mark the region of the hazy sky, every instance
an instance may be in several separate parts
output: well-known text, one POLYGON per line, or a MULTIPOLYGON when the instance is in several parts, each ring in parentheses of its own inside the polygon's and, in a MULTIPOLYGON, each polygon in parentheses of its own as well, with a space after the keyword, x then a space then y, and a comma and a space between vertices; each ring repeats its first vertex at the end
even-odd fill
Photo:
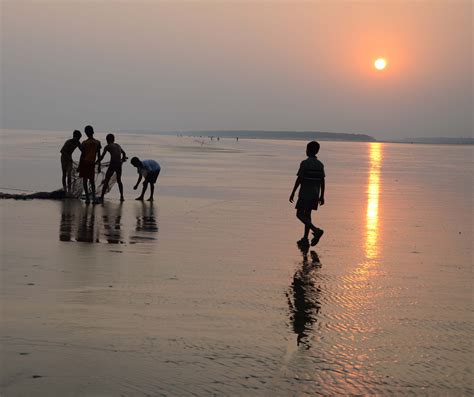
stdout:
POLYGON ((377 138, 431 136, 471 136, 473 132, 473 86, 472 37, 473 1, 402 1, 273 1, 269 0, 247 1, 81 1, 1 0, 1 84, 2 102, 1 127, 6 128, 81 130, 89 122, 99 130, 157 130, 228 129, 307 130, 369 133, 377 138), (373 69, 373 62, 379 55, 386 58, 389 66, 382 73, 373 69))

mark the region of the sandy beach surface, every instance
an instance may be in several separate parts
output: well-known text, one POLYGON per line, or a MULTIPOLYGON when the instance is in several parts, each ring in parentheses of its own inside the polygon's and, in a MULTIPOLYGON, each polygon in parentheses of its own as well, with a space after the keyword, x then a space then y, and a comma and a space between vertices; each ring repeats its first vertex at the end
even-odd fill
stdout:
MULTIPOLYGON (((155 135, 117 134, 117 141, 129 155, 158 160, 162 167, 153 203, 135 201, 136 170, 128 162, 124 167, 125 203, 120 204, 117 186, 107 195, 105 205, 87 206, 80 200, 1 200, 0 339, 0 395, 5 396, 85 396, 290 395, 383 394, 468 395, 473 393, 472 169, 473 147, 366 143, 322 142, 319 158, 325 163, 327 179, 326 204, 316 212, 314 222, 326 231, 318 247, 302 253, 294 243, 302 236, 302 226, 295 218, 294 205, 287 202, 299 164, 304 157, 306 142, 261 140, 207 139, 155 135)), ((60 187, 59 148, 70 132, 1 131, 1 192, 52 191, 60 187)), ((105 133, 98 133, 97 138, 105 142, 105 133)))

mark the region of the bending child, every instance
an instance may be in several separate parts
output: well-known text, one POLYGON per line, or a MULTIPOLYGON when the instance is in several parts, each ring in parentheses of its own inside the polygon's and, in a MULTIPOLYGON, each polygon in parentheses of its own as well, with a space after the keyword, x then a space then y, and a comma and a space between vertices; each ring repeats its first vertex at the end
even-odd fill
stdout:
POLYGON ((106 137, 107 144, 104 148, 103 152, 99 159, 99 164, 104 158, 107 152, 111 153, 110 154, 110 163, 108 168, 106 172, 104 181, 100 200, 103 201, 106 192, 108 188, 109 182, 115 172, 116 176, 120 194, 120 201, 124 202, 123 189, 123 185, 121 180, 122 170, 122 163, 127 160, 126 153, 122 150, 121 146, 114 142, 115 138, 113 134, 108 134, 106 137))
POLYGON ((322 229, 318 228, 312 223, 311 216, 312 210, 317 210, 319 204, 324 206, 325 180, 324 164, 317 159, 316 155, 319 151, 320 146, 318 142, 314 141, 307 144, 306 154, 308 158, 302 161, 300 165, 294 187, 288 200, 293 203, 296 190, 300 187, 298 200, 295 207, 297 211, 296 216, 305 226, 304 231, 304 236, 297 243, 301 246, 309 246, 308 238, 310 229, 314 235, 311 241, 311 246, 316 245, 319 241, 324 232, 322 229))
POLYGON ((141 161, 138 157, 133 157, 130 161, 132 165, 136 167, 139 177, 137 182, 133 189, 136 190, 143 177, 144 179, 142 192, 140 196, 135 200, 143 200, 146 191, 149 183, 150 185, 150 196, 148 201, 153 201, 154 189, 154 185, 160 173, 161 169, 160 165, 156 161, 152 160, 145 160, 141 161))

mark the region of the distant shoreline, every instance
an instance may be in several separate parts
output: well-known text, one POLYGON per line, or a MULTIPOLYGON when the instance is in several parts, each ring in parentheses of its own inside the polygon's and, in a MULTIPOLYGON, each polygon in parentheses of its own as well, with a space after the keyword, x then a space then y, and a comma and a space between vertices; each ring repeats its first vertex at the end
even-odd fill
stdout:
MULTIPOLYGON (((474 145, 474 138, 464 137, 428 137, 396 139, 377 139, 367 134, 349 133, 320 132, 316 131, 278 131, 256 130, 209 130, 169 131, 135 130, 110 130, 111 132, 128 134, 161 135, 174 136, 178 135, 194 137, 215 137, 237 139, 260 139, 283 140, 300 140, 304 141, 313 140, 339 142, 373 142, 386 143, 409 144, 448 145, 474 145)), ((18 129, 2 128, 0 130, 21 131, 48 131, 53 132, 53 130, 40 130, 18 129)), ((65 131, 57 130, 56 132, 67 132, 65 131)))
POLYGON ((454 137, 456 138, 442 137, 437 138, 435 137, 431 138, 427 137, 428 138, 418 138, 399 140, 382 140, 378 142, 391 143, 414 144, 423 144, 444 145, 474 145, 474 138, 454 137))
MULTIPOLYGON (((264 139, 287 140, 310 140, 333 141, 371 142, 376 142, 377 140, 373 137, 365 134, 347 133, 318 132, 316 131, 278 131, 256 130, 192 130, 188 131, 175 131, 155 132, 164 135, 179 135, 197 137, 211 137, 248 139, 264 139)), ((146 131, 133 131, 136 133, 151 133, 146 131)), ((122 131, 125 132, 133 132, 131 131, 122 131)))
POLYGON ((313 140, 343 142, 371 142, 388 143, 411 144, 463 145, 474 145, 474 138, 458 137, 451 138, 449 137, 434 137, 410 138, 398 140, 392 139, 377 139, 367 134, 347 133, 320 132, 314 131, 274 131, 252 130, 212 130, 208 131, 200 130, 192 131, 167 131, 163 132, 141 131, 121 131, 128 133, 138 133, 151 134, 155 133, 165 135, 179 135, 195 137, 210 137, 210 136, 223 138, 256 139, 291 140, 313 140))

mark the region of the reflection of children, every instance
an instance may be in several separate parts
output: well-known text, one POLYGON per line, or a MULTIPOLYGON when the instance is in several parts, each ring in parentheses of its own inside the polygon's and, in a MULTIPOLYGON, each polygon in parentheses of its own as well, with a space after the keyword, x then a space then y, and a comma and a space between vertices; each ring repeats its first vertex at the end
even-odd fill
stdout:
POLYGON ((126 161, 127 158, 125 153, 120 146, 114 142, 115 138, 113 134, 108 134, 106 137, 107 143, 99 160, 99 164, 102 161, 108 151, 110 154, 110 163, 105 175, 101 197, 101 201, 103 201, 105 193, 106 193, 110 179, 115 172, 117 181, 119 187, 120 195, 120 201, 124 201, 123 190, 123 185, 121 180, 122 170, 122 163, 126 161))
MULTIPOLYGON (((79 165, 79 176, 83 178, 83 185, 86 198, 86 203, 90 204, 87 182, 88 180, 91 187, 93 202, 95 202, 95 168, 96 158, 100 158, 100 148, 101 146, 99 141, 93 138, 94 132, 92 126, 85 126, 85 132, 88 138, 88 139, 82 142, 82 153, 79 165)), ((99 169, 100 167, 100 160, 99 162, 99 169)))
POLYGON ((134 190, 136 190, 143 177, 144 179, 142 192, 140 196, 135 200, 143 200, 146 191, 149 183, 150 185, 150 196, 148 201, 153 201, 154 189, 154 185, 160 173, 161 169, 160 165, 156 161, 152 160, 145 160, 141 161, 138 157, 133 157, 130 161, 132 165, 136 167, 139 175, 138 181, 134 187, 134 190))
POLYGON ((77 129, 73 133, 73 138, 67 140, 64 144, 60 151, 61 153, 62 180, 62 184, 64 192, 69 193, 71 189, 72 174, 73 164, 72 154, 77 147, 81 150, 80 139, 82 135, 77 129))
POLYGON ((313 236, 311 243, 312 246, 316 245, 323 234, 323 230, 318 228, 312 224, 311 217, 311 210, 317 210, 319 204, 324 205, 325 179, 324 164, 317 159, 316 155, 319 151, 320 146, 318 142, 312 140, 307 146, 306 153, 308 158, 302 161, 300 165, 294 187, 290 196, 289 201, 293 203, 295 192, 300 185, 298 200, 295 207, 297 210, 296 216, 305 226, 304 237, 297 242, 301 245, 309 245, 308 236, 311 229, 313 236))

